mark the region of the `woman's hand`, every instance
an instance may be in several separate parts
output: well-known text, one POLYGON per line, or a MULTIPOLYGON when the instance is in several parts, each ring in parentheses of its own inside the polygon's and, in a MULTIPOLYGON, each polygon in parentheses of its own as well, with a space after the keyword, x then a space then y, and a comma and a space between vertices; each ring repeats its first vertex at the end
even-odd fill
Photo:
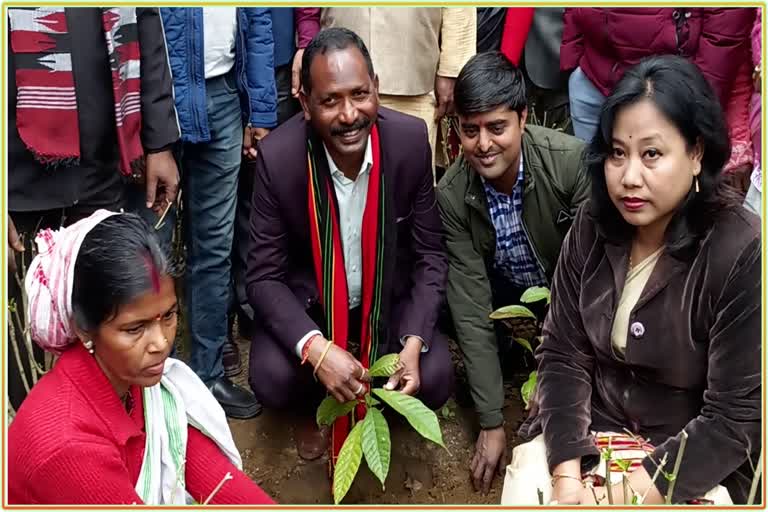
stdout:
POLYGON ((584 497, 584 492, 587 491, 582 483, 578 479, 570 478, 558 478, 555 482, 553 489, 550 505, 563 504, 572 504, 574 505, 581 504, 584 497))

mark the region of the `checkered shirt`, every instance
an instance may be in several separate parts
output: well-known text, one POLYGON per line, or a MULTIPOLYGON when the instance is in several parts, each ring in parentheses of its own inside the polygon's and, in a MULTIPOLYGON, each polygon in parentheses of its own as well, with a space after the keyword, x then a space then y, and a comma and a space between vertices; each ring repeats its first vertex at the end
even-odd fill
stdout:
POLYGON ((490 214, 496 233, 495 269, 512 284, 523 288, 546 285, 546 277, 537 261, 524 230, 522 218, 523 212, 523 196, 524 174, 522 156, 517 179, 511 196, 498 192, 488 183, 483 180, 490 214))

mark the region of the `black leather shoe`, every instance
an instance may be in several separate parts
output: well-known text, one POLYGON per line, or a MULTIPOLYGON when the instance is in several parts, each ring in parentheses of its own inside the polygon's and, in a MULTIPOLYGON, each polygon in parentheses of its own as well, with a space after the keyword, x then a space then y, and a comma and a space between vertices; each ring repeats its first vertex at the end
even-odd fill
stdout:
POLYGON ((208 388, 216 399, 220 404, 228 417, 236 419, 249 419, 259 415, 262 411, 262 406, 251 393, 237 386, 224 376, 208 383, 208 388))

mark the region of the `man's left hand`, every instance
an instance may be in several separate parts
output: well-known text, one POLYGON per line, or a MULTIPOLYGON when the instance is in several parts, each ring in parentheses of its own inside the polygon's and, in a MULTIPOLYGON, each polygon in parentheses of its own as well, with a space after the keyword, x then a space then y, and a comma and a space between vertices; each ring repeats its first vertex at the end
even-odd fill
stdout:
POLYGON ((173 203, 176 199, 179 186, 179 175, 177 165, 171 150, 166 150, 154 153, 150 153, 146 155, 146 207, 153 209, 159 216, 164 211, 169 204, 173 203))
POLYGON ((405 394, 413 396, 420 390, 420 374, 419 365, 422 346, 422 341, 418 338, 412 336, 407 338, 403 349, 400 353, 399 369, 389 379, 384 388, 390 390, 398 390, 405 394))
POLYGON ((455 78, 436 76, 435 81, 435 94, 437 102, 437 106, 435 116, 436 121, 440 119, 444 116, 453 114, 453 97, 455 81, 455 78))
POLYGON ((256 146, 258 141, 265 137, 269 134, 270 130, 266 128, 246 126, 244 131, 243 144, 243 154, 247 159, 252 160, 256 158, 257 154, 256 146))

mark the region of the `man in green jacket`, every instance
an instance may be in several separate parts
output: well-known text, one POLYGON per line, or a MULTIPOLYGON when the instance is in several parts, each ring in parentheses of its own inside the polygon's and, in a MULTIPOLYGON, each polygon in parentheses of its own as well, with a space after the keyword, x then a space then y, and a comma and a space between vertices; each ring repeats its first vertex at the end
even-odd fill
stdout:
POLYGON ((489 314, 497 307, 517 303, 523 291, 532 286, 549 286, 562 243, 578 207, 589 195, 589 182, 583 162, 585 146, 580 140, 560 132, 536 126, 526 126, 527 106, 523 74, 499 52, 477 54, 464 66, 455 84, 454 101, 459 120, 463 154, 446 173, 438 185, 438 201, 445 230, 449 259, 447 297, 459 344, 462 350, 481 429, 470 469, 475 488, 487 492, 495 472, 502 473, 506 465, 506 440, 502 412, 504 393, 497 335, 489 314))

